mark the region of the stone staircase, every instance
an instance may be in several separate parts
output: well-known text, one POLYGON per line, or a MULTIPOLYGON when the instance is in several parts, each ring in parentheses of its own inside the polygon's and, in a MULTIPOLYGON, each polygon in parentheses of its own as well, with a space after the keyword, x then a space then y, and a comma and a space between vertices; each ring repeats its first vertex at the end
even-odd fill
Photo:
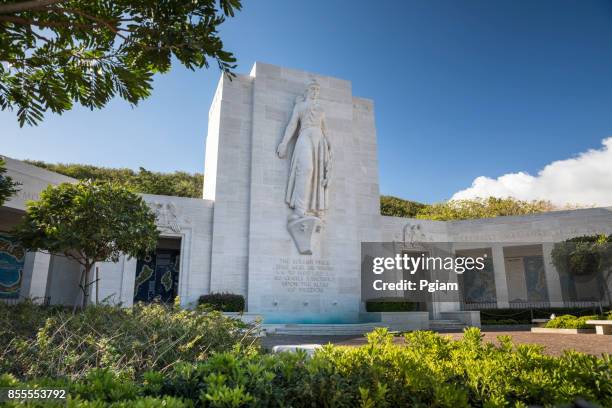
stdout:
MULTIPOLYGON (((354 335, 356 336, 371 332, 378 327, 387 327, 391 331, 396 331, 401 328, 381 322, 373 322, 371 323, 336 324, 264 324, 263 329, 267 334, 286 335, 310 335, 315 336, 354 335)), ((447 319, 429 320, 429 330, 440 332, 461 332, 467 326, 459 320, 447 319)))
POLYGON ((438 332, 454 332, 458 331, 461 332, 467 326, 462 322, 458 320, 448 319, 439 319, 435 320, 430 320, 429 322, 430 330, 438 332))

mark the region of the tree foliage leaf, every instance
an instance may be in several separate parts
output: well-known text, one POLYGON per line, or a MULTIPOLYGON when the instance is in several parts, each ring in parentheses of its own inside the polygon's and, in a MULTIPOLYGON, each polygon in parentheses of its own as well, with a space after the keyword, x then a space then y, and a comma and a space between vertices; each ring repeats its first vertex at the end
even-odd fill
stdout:
POLYGON ((151 95, 153 74, 169 72, 174 60, 191 70, 208 67, 213 60, 222 72, 232 76, 236 60, 232 53, 225 50, 217 28, 243 6, 240 0, 173 0, 163 1, 107 0, 28 1, 0 0, 0 109, 15 111, 20 126, 39 124, 47 111, 59 114, 71 109, 76 102, 93 110, 102 108, 114 97, 119 97, 134 105, 151 95))

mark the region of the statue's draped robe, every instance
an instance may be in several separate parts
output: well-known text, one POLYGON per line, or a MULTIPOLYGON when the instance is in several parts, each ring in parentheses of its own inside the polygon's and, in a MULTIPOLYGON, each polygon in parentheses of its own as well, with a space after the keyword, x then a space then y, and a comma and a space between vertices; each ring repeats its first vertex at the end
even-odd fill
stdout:
POLYGON ((330 182, 332 158, 331 154, 331 147, 325 135, 324 113, 318 103, 308 101, 298 110, 300 126, 299 134, 294 149, 291 162, 286 194, 286 201, 290 208, 296 208, 312 214, 318 215, 328 208, 328 199, 327 186, 324 181, 330 182))

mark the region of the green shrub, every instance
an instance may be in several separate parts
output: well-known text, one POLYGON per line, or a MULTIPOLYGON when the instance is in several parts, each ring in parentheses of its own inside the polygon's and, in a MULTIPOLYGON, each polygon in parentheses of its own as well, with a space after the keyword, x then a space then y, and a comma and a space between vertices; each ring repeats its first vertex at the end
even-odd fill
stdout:
POLYGON ((415 302, 401 301, 366 301, 366 312, 399 312, 416 311, 419 304, 415 302))
POLYGON ((93 368, 105 368, 137 377, 146 371, 154 369, 164 372, 181 361, 195 362, 204 360, 215 352, 227 351, 240 344, 251 345, 255 340, 250 334, 251 327, 238 320, 225 317, 221 313, 184 310, 156 303, 148 304, 137 304, 131 310, 110 306, 92 306, 75 315, 60 309, 47 309, 31 305, 0 308, 0 322, 15 321, 0 328, 0 372, 12 373, 22 378, 41 376, 80 378, 93 368), (16 322, 21 319, 34 323, 29 330, 16 322), (21 308, 32 311, 32 315, 28 320, 28 314, 23 312, 21 308), (17 320, 12 313, 13 309, 19 313, 17 320))
POLYGON ((603 317, 595 315, 588 316, 584 316, 578 317, 570 315, 563 315, 554 318, 547 322, 544 327, 549 328, 556 328, 579 329, 589 328, 593 326, 586 324, 586 321, 591 320, 597 320, 603 317))
POLYGON ((243 296, 238 294, 224 293, 212 293, 210 294, 199 296, 198 304, 204 306, 211 308, 213 310, 224 312, 243 312, 245 309, 245 300, 243 296))
POLYGON ((6 345, 8 341, 15 337, 35 337, 38 329, 44 325, 47 318, 52 315, 63 312, 64 308, 59 306, 46 306, 44 307, 34 303, 31 300, 27 299, 22 302, 11 305, 0 302, 0 348, 6 345))
POLYGON ((489 196, 491 197, 456 200, 452 200, 445 202, 428 205, 419 210, 416 218, 443 221, 488 218, 502 216, 511 216, 542 213, 555 210, 560 208, 553 206, 550 201, 541 200, 525 201, 516 199, 511 197, 503 198, 489 196))
POLYGON ((26 160, 27 163, 80 180, 86 180, 116 182, 124 185, 134 192, 152 194, 185 197, 202 198, 203 174, 199 173, 188 173, 180 171, 169 173, 152 172, 141 167, 136 171, 124 168, 111 168, 80 164, 56 164, 39 161, 26 160))
POLYGON ((424 209, 428 205, 421 203, 390 196, 381 195, 380 198, 380 209, 381 215, 388 216, 403 217, 414 218, 420 210, 424 209))
POLYGON ((181 362, 162 373, 153 370, 136 379, 112 371, 95 369, 76 381, 48 380, 37 379, 22 384, 12 376, 0 376, 0 387, 30 387, 52 384, 67 388, 70 396, 69 407, 156 407, 164 406, 173 407, 201 406, 206 407, 424 407, 498 407, 559 406, 582 399, 605 406, 612 406, 612 361, 608 356, 599 357, 569 351, 559 357, 545 355, 538 345, 513 345, 509 336, 500 336, 498 346, 484 342, 478 328, 466 329, 462 340, 455 341, 431 332, 416 331, 405 335, 406 346, 395 344, 388 330, 379 329, 369 334, 367 346, 357 347, 326 346, 310 357, 303 353, 263 354, 255 350, 220 352, 201 362, 181 362))

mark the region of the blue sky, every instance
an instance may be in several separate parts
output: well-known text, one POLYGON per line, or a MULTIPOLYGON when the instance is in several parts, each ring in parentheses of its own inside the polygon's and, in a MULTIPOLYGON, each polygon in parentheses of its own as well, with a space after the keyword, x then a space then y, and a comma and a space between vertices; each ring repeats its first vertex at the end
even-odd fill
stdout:
MULTIPOLYGON (((551 161, 567 159, 590 149, 601 149, 601 140, 612 135, 612 1, 583 0, 529 1, 476 0, 400 1, 330 0, 324 1, 246 0, 243 11, 223 25, 221 33, 227 47, 239 58, 238 72, 247 73, 256 60, 352 80, 353 94, 374 99, 378 137, 381 193, 427 202, 446 200, 458 191, 468 188, 477 176, 495 178, 508 173, 525 172, 534 175, 551 161)), ((39 127, 20 129, 11 112, 0 112, 0 153, 11 157, 37 159, 52 162, 74 162, 165 171, 202 171, 208 109, 219 75, 217 67, 192 73, 177 65, 169 74, 156 77, 154 95, 135 108, 117 99, 100 112, 77 108, 61 116, 49 114, 39 127)))

